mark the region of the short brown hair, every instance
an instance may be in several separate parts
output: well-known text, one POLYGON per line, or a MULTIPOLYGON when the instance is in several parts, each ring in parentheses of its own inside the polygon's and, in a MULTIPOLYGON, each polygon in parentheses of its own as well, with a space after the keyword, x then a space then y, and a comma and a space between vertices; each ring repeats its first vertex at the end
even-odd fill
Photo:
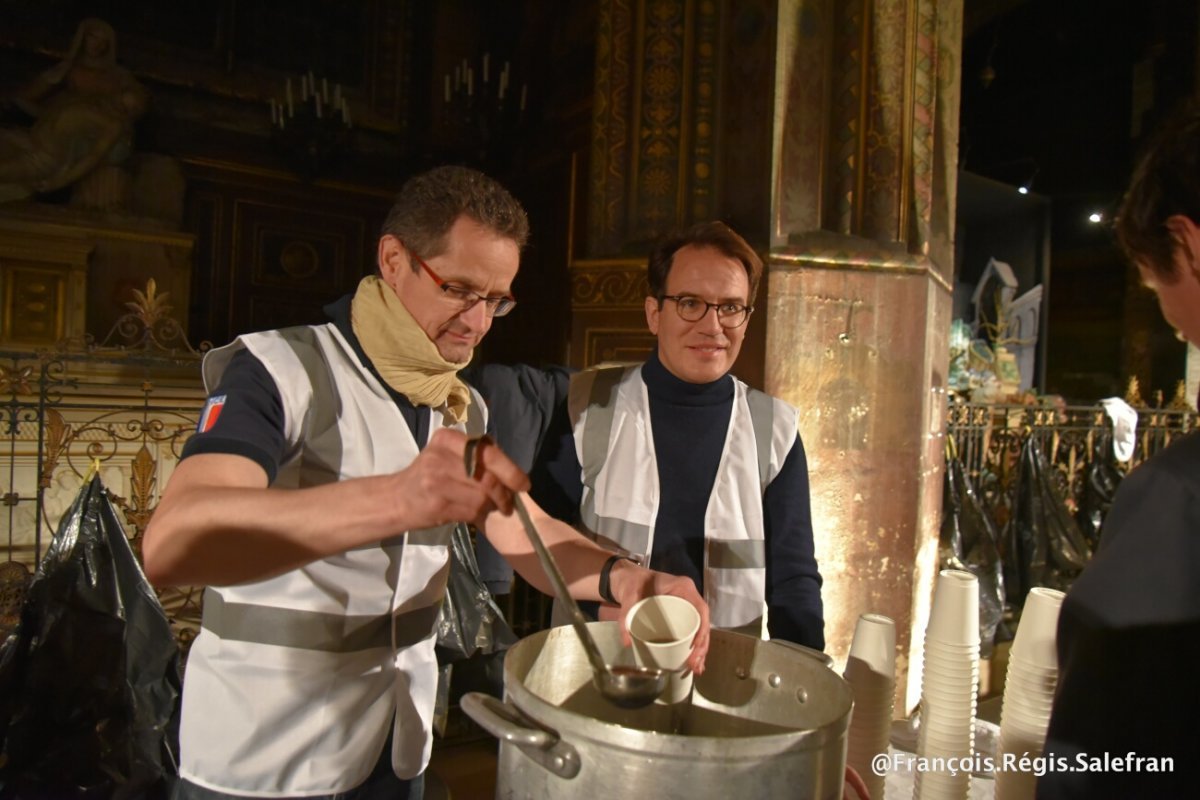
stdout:
MULTIPOLYGON (((528 217, 520 203, 497 181, 476 170, 460 166, 441 166, 409 178, 402 187, 382 227, 381 236, 391 235, 397 237, 407 249, 427 259, 442 254, 446 245, 446 236, 456 220, 463 214, 502 237, 514 240, 520 249, 525 246, 529 233, 528 217)), ((414 272, 420 267, 413 261, 414 272)))
POLYGON ((1130 260, 1142 264, 1167 282, 1174 282, 1177 277, 1174 259, 1175 244, 1165 224, 1172 215, 1183 215, 1200 225, 1200 105, 1193 99, 1186 102, 1174 112, 1152 140, 1135 170, 1117 216, 1115 229, 1118 241, 1130 260))
POLYGON ((665 294, 668 275, 672 266, 675 253, 685 246, 710 247, 730 258, 738 260, 746 270, 749 283, 748 303, 753 305, 763 268, 762 260, 751 246, 738 234, 723 222, 713 221, 697 224, 685 230, 668 234, 659 240, 650 253, 648 265, 648 279, 650 294, 661 302, 665 294))

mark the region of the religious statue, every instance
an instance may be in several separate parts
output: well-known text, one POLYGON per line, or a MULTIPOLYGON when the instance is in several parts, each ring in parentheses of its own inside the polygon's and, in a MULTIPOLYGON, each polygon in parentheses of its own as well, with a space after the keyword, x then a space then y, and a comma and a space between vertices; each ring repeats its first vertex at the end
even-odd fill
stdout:
POLYGON ((71 185, 103 165, 119 165, 131 152, 134 121, 146 110, 147 92, 128 70, 116 64, 116 39, 113 27, 97 18, 81 21, 66 57, 58 64, 40 75, 11 100, 36 119, 28 129, 0 129, 0 203, 71 185))

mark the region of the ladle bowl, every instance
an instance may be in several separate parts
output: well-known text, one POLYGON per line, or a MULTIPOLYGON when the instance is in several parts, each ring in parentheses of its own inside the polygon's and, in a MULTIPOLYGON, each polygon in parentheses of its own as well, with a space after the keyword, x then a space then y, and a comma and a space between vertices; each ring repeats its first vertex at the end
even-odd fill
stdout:
MULTIPOLYGON (((649 705, 666 689, 667 675, 664 670, 637 666, 611 666, 606 663, 587 628, 587 621, 575 600, 570 594, 562 574, 536 528, 519 494, 513 494, 514 508, 548 578, 558 599, 568 611, 573 626, 578 636, 593 670, 593 684, 603 696, 618 707, 634 709, 649 705)), ((491 443, 490 437, 485 436, 469 440, 464 451, 464 460, 467 474, 475 478, 480 445, 491 443)))

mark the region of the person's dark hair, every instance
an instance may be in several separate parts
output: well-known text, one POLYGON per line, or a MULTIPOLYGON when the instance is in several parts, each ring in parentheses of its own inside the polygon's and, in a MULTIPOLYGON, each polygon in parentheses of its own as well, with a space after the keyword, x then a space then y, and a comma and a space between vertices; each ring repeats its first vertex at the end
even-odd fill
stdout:
MULTIPOLYGON (((520 203, 495 180, 475 170, 459 166, 442 166, 414 176, 404 183, 382 226, 381 235, 396 236, 408 249, 426 259, 441 255, 446 245, 446 236, 458 217, 464 214, 476 222, 492 230, 498 235, 515 241, 519 248, 525 247, 529 233, 528 217, 520 203)), ((414 260, 412 269, 420 269, 414 260)))
POLYGON ((1170 116, 1162 128, 1152 139, 1134 173, 1117 215, 1115 230, 1119 244, 1130 259, 1143 265, 1170 283, 1177 278, 1174 260, 1174 243, 1165 223, 1172 215, 1183 215, 1200 225, 1200 103, 1193 99, 1186 102, 1170 116))
POLYGON ((683 231, 671 233, 658 240, 650 254, 648 264, 648 280, 650 294, 659 300, 660 307, 666 291, 667 278, 676 252, 685 246, 710 247, 730 258, 738 260, 746 270, 749 283, 748 303, 753 305, 763 268, 761 259, 752 247, 738 234, 723 222, 714 221, 697 224, 683 231))

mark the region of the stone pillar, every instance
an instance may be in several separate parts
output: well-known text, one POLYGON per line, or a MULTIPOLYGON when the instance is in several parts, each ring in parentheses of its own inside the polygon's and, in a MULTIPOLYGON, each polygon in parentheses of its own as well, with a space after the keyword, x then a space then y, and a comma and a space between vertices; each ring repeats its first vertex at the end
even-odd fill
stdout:
POLYGON ((813 486, 813 512, 825 585, 828 650, 840 661, 848 650, 858 614, 871 611, 894 617, 898 631, 898 701, 910 709, 919 696, 918 665, 936 568, 942 480, 947 344, 951 307, 962 0, 797 0, 780 4, 767 314, 766 389, 799 405, 813 486))
POLYGON ((910 652, 920 653, 935 570, 943 459, 944 390, 951 302, 962 0, 602 0, 597 37, 596 89, 585 258, 572 263, 573 361, 578 366, 613 357, 638 357, 652 345, 641 315, 644 260, 649 241, 664 228, 710 218, 726 219, 764 253, 769 267, 737 374, 798 406, 812 475, 814 521, 825 586, 828 651, 843 661, 860 612, 886 613, 898 622, 899 702, 911 707, 919 686, 906 686, 910 652))

